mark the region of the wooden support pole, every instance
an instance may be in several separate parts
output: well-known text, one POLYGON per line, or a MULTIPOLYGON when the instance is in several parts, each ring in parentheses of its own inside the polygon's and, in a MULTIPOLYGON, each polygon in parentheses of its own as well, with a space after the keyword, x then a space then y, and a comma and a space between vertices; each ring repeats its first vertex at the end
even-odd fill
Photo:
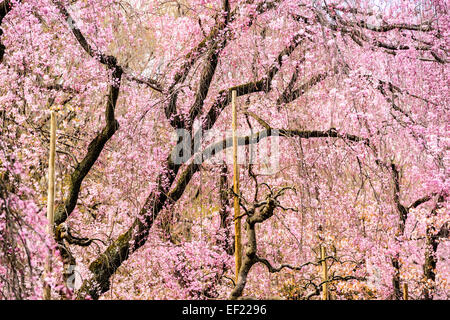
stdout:
POLYGON ((322 287, 323 293, 322 291, 323 300, 329 300, 328 287, 328 282, 326 282, 328 279, 328 274, 326 258, 326 251, 325 246, 321 245, 321 253, 322 269, 322 273, 323 283, 322 287))
MULTIPOLYGON (((48 221, 47 228, 47 233, 53 238, 54 211, 55 180, 55 165, 56 143, 56 115, 52 110, 51 114, 50 125, 50 144, 49 159, 48 182, 47 207, 47 217, 48 221)), ((46 282, 44 285, 44 300, 51 300, 51 292, 50 287, 46 282)), ((49 254, 45 267, 45 275, 49 276, 51 272, 51 254, 49 254)))
POLYGON ((241 266, 242 260, 241 237, 241 221, 238 217, 240 216, 239 193, 239 169, 237 161, 238 150, 236 129, 237 131, 237 114, 236 101, 237 93, 234 89, 232 92, 232 128, 233 150, 233 189, 235 194, 234 199, 234 207, 235 229, 235 247, 236 283, 237 285, 239 272, 241 266))
POLYGON ((409 299, 408 292, 408 285, 405 281, 405 283, 403 283, 403 300, 407 300, 409 299))

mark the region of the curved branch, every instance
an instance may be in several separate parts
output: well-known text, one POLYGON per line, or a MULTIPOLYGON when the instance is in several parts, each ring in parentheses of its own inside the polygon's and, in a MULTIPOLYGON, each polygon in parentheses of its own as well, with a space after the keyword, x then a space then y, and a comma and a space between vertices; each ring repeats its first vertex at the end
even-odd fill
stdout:
POLYGON ((65 221, 75 208, 82 182, 98 158, 105 145, 118 129, 119 125, 115 118, 114 113, 118 98, 119 95, 122 72, 121 68, 117 67, 113 73, 113 84, 110 85, 107 103, 106 102, 105 117, 106 123, 103 128, 89 144, 87 153, 82 161, 78 163, 71 175, 70 184, 67 198, 65 199, 63 204, 58 206, 55 211, 55 225, 58 225, 65 221))
POLYGON ((299 266, 294 266, 287 264, 283 264, 279 267, 277 268, 273 267, 267 259, 259 258, 261 257, 256 257, 257 262, 264 264, 267 268, 270 273, 276 273, 281 271, 286 268, 289 269, 297 271, 301 271, 304 267, 311 265, 318 265, 318 263, 312 262, 308 262, 299 266))
POLYGON ((87 54, 96 59, 101 63, 105 65, 109 68, 113 70, 120 69, 126 78, 139 84, 144 84, 148 86, 158 92, 162 93, 164 89, 160 83, 156 80, 147 77, 139 76, 135 75, 133 71, 119 65, 116 57, 111 55, 107 55, 97 49, 95 49, 90 45, 85 37, 81 31, 76 25, 75 21, 65 7, 58 0, 53 0, 53 2, 60 12, 68 24, 73 34, 80 45, 84 50, 87 54))

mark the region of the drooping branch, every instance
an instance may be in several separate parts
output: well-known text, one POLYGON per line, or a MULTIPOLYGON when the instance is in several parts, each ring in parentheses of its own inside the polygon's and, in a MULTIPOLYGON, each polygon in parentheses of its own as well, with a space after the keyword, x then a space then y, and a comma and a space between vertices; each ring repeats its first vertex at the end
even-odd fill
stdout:
MULTIPOLYGON (((344 20, 343 17, 327 7, 323 7, 324 12, 318 9, 315 11, 319 21, 322 25, 334 31, 339 32, 343 35, 348 35, 358 45, 363 47, 363 42, 375 47, 385 49, 387 53, 395 55, 397 51, 404 51, 412 49, 420 51, 429 52, 434 59, 430 61, 434 61, 443 64, 448 63, 448 59, 437 53, 433 45, 418 41, 414 44, 407 44, 386 42, 375 37, 368 36, 364 31, 375 33, 386 33, 395 30, 407 30, 413 32, 418 32, 429 33, 434 30, 431 21, 426 21, 420 24, 413 24, 403 23, 389 24, 385 23, 379 26, 373 25, 363 20, 353 21, 344 20)), ((440 48, 443 53, 447 55, 449 51, 444 48, 440 48)))
MULTIPOLYGON (((313 287, 313 290, 300 299, 308 300, 315 296, 320 295, 324 284, 329 283, 329 284, 338 282, 354 280, 361 281, 366 281, 366 277, 350 276, 351 275, 345 276, 335 275, 333 272, 330 277, 326 280, 319 283, 315 283, 313 279, 307 280, 306 284, 301 287, 306 291, 309 287, 313 287)), ((333 256, 328 256, 323 259, 320 259, 315 262, 314 261, 310 261, 298 266, 294 266, 287 264, 283 264, 277 268, 273 267, 268 260, 257 257, 257 262, 264 264, 267 268, 270 273, 276 273, 281 271, 286 268, 296 271, 301 271, 305 267, 310 265, 317 266, 321 265, 322 261, 330 259, 338 263, 342 263, 340 260, 333 256)), ((346 262, 350 262, 354 263, 354 261, 344 261, 346 262)))
MULTIPOLYGON (((264 264, 269 272, 272 273, 276 273, 282 271, 284 268, 296 271, 300 271, 305 267, 311 265, 317 266, 318 264, 319 266, 322 261, 322 260, 317 261, 319 262, 314 262, 310 261, 298 266, 293 266, 289 264, 283 264, 278 267, 277 268, 272 266, 270 262, 266 259, 265 259, 258 257, 256 258, 257 262, 264 264)), ((328 256, 324 259, 331 259, 335 260, 335 257, 331 256, 328 256)))
POLYGON ((366 21, 361 20, 354 23, 358 26, 375 32, 386 32, 397 29, 398 30, 422 31, 425 32, 432 31, 433 29, 431 26, 431 21, 427 21, 420 24, 396 23, 398 24, 386 24, 378 26, 376 26, 366 22, 366 21))
POLYGON ((312 297, 321 295, 320 294, 324 284, 338 282, 355 280, 360 281, 364 281, 368 280, 364 277, 350 276, 346 276, 334 275, 334 274, 327 280, 322 281, 318 284, 314 283, 313 280, 309 280, 303 287, 305 290, 312 286, 314 290, 305 295, 303 299, 306 300, 310 300, 312 297))
MULTIPOLYGON (((361 19, 353 21, 346 20, 345 21, 341 15, 336 14, 336 11, 331 11, 328 7, 324 7, 327 13, 334 19, 343 25, 349 27, 353 27, 357 26, 371 31, 381 33, 385 33, 394 30, 403 30, 416 31, 429 32, 435 30, 432 26, 432 20, 426 21, 419 24, 409 23, 387 23, 385 22, 381 25, 374 25, 365 21, 361 19)), ((340 11, 342 10, 336 9, 340 11)))

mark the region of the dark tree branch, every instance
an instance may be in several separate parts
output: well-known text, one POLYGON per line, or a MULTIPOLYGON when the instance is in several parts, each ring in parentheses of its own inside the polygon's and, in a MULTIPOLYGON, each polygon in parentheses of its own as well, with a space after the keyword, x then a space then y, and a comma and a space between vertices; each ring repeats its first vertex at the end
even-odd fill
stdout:
POLYGON ((298 88, 294 90, 291 90, 283 92, 282 96, 277 100, 277 104, 287 103, 291 102, 295 100, 304 94, 311 88, 322 81, 328 77, 337 73, 337 68, 335 68, 332 72, 322 73, 314 76, 310 78, 307 82, 303 84, 298 88))
POLYGON ((89 246, 95 241, 99 241, 103 243, 105 243, 100 239, 95 239, 79 237, 73 235, 68 225, 64 223, 62 223, 56 228, 55 232, 56 238, 58 242, 67 241, 68 245, 69 244, 85 247, 89 246))
MULTIPOLYGON (((433 295, 436 287, 435 283, 436 277, 436 268, 438 260, 437 253, 438 248, 440 241, 438 240, 442 237, 448 238, 449 233, 448 228, 449 223, 447 221, 441 228, 437 233, 436 226, 432 223, 427 226, 426 231, 426 241, 425 258, 425 262, 423 266, 424 274, 426 282, 423 289, 423 293, 424 299, 429 300, 433 299, 433 295)), ((436 204, 429 215, 430 218, 434 217, 438 214, 438 210, 444 207, 444 203, 447 199, 448 195, 446 194, 439 194, 436 204)))
POLYGON ((408 208, 408 212, 411 209, 416 208, 422 204, 427 202, 431 200, 433 196, 437 195, 434 192, 433 194, 426 196, 422 198, 418 199, 411 204, 408 208))
POLYGON ((265 76, 259 80, 230 88, 229 89, 220 91, 216 99, 205 118, 202 124, 202 129, 206 131, 212 128, 223 110, 231 101, 231 92, 236 90, 237 97, 258 92, 270 92, 272 80, 281 68, 284 56, 289 57, 298 46, 303 39, 300 34, 296 34, 293 38, 290 45, 280 52, 276 60, 265 76))
MULTIPOLYGON (((225 36, 222 41, 211 47, 208 52, 206 59, 206 63, 203 69, 201 74, 200 81, 195 97, 195 101, 191 108, 189 112, 189 122, 187 128, 190 129, 193 123, 195 118, 201 113, 205 100, 208 94, 209 89, 218 64, 219 55, 222 50, 226 45, 227 37, 225 36)), ((224 30, 227 26, 229 21, 230 15, 230 5, 228 0, 223 0, 223 9, 225 13, 222 24, 219 29, 224 30)))
MULTIPOLYGON (((0 27, 1 27, 1 25, 5 16, 12 10, 13 4, 11 1, 12 0, 4 0, 4 1, 0 3, 0 27)), ((3 60, 4 55, 6 47, 3 45, 0 40, 0 64, 3 60)), ((0 28, 0 38, 3 34, 3 30, 0 28)), ((19 3, 21 2, 20 0, 19 3)))
MULTIPOLYGON (((413 45, 406 45, 399 43, 391 43, 380 40, 375 37, 370 37, 363 32, 363 30, 368 30, 377 33, 385 33, 394 30, 406 30, 420 32, 429 32, 434 30, 431 24, 431 21, 427 21, 421 24, 409 24, 405 23, 391 24, 386 24, 379 26, 372 25, 362 20, 353 22, 344 20, 341 16, 332 11, 327 7, 323 7, 329 18, 331 18, 334 23, 330 22, 328 18, 324 17, 323 13, 316 9, 316 14, 319 20, 322 25, 340 33, 349 35, 356 44, 360 46, 365 42, 375 47, 386 49, 386 52, 395 55, 397 51, 409 50, 413 48, 420 51, 428 51, 436 62, 443 64, 448 63, 448 60, 444 57, 439 56, 432 46, 418 41, 420 43, 413 45)), ((443 50, 446 54, 447 50, 443 50)))
POLYGON ((106 103, 105 116, 105 125, 103 128, 89 144, 87 153, 82 161, 78 163, 74 171, 72 172, 68 194, 63 204, 58 206, 55 211, 55 225, 58 225, 66 220, 75 208, 82 182, 98 158, 105 145, 118 129, 119 125, 115 118, 114 113, 119 94, 122 71, 118 66, 113 72, 113 83, 109 89, 108 99, 106 103))
POLYGON ((400 201, 400 176, 399 171, 397 167, 394 163, 391 163, 391 167, 394 185, 394 202, 396 205, 397 209, 399 213, 399 226, 400 234, 403 235, 404 233, 405 226, 408 215, 408 210, 400 201))
POLYGON ((101 63, 108 67, 110 70, 120 69, 126 78, 139 84, 144 84, 148 86, 158 92, 162 93, 164 89, 161 84, 157 81, 153 79, 145 77, 135 75, 133 71, 123 67, 118 64, 117 58, 111 55, 107 55, 99 50, 95 49, 90 45, 85 37, 77 26, 75 20, 71 16, 65 7, 57 0, 53 0, 53 2, 59 10, 61 14, 64 18, 76 39, 80 45, 89 56, 96 59, 101 63))
POLYGON ((66 8, 57 0, 53 0, 53 2, 56 6, 65 20, 69 24, 70 30, 71 28, 73 34, 83 49, 92 57, 98 60, 103 64, 107 66, 111 69, 117 68, 118 67, 117 63, 117 59, 113 56, 109 55, 105 55, 105 54, 98 50, 93 48, 88 42, 80 30, 76 25, 75 21, 70 15, 66 8))
MULTIPOLYGON (((209 35, 202 40, 190 53, 186 55, 184 64, 180 68, 168 90, 171 95, 170 99, 165 109, 166 118, 170 119, 172 127, 179 128, 185 127, 187 130, 194 120, 201 111, 211 83, 217 65, 220 52, 225 46, 227 42, 232 39, 233 34, 230 30, 226 30, 227 26, 234 21, 238 15, 239 9, 238 5, 232 12, 228 1, 223 1, 223 8, 225 15, 224 17, 217 16, 215 25, 209 35), (206 64, 202 72, 200 83, 196 95, 195 101, 189 113, 189 120, 191 123, 187 126, 177 113, 177 106, 178 93, 176 86, 185 81, 191 69, 204 51, 208 52, 206 60, 206 64)), ((248 24, 249 28, 258 16, 266 12, 275 8, 279 1, 272 1, 267 3, 260 3, 255 10, 255 14, 251 15, 248 24)), ((247 1, 251 3, 254 1, 247 1)), ((228 101, 225 106, 229 103, 228 101)))

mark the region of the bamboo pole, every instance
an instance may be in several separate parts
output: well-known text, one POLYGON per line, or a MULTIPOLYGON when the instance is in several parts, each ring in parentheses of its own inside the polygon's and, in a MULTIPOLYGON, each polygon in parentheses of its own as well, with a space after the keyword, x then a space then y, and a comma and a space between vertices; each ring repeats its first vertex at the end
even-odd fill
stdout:
MULTIPOLYGON (((49 159, 48 182, 47 207, 47 217, 48 221, 47 228, 47 232, 52 238, 53 234, 54 214, 54 207, 55 185, 55 164, 56 142, 56 117, 54 112, 52 110, 51 114, 50 125, 50 144, 49 159)), ((44 285, 44 300, 51 300, 51 294, 50 287, 46 282, 44 285)), ((51 255, 49 254, 45 267, 45 275, 49 276, 51 272, 51 255)))
POLYGON ((240 216, 239 193, 239 169, 237 161, 238 148, 237 141, 237 136, 236 132, 237 128, 237 114, 236 101, 237 93, 234 89, 232 92, 232 128, 233 150, 233 189, 235 194, 234 197, 234 208, 235 230, 235 247, 236 283, 237 285, 239 272, 241 266, 242 260, 241 237, 241 221, 239 217, 240 216))
POLYGON ((321 254, 322 268, 322 272, 323 282, 324 282, 322 286, 323 292, 323 300, 329 300, 328 287, 328 282, 326 282, 328 279, 328 273, 326 259, 326 251, 325 247, 321 245, 321 254))
POLYGON ((403 300, 407 300, 409 299, 408 292, 408 284, 405 282, 403 285, 403 300))

